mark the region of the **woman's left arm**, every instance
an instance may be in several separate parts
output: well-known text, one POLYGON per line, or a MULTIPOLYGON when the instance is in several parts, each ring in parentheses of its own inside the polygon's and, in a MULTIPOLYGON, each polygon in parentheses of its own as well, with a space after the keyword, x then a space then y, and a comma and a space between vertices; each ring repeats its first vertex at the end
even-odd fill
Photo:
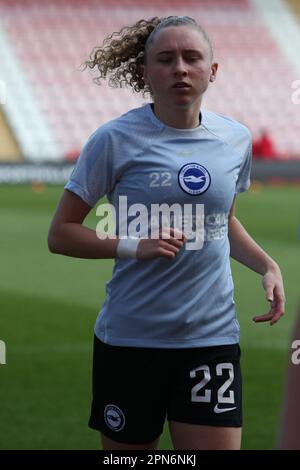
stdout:
POLYGON ((228 225, 228 233, 230 244, 230 253, 231 257, 256 272, 263 276, 262 283, 266 293, 266 297, 270 304, 270 309, 268 313, 252 318, 256 322, 261 322, 270 321, 271 325, 275 324, 284 313, 285 298, 283 282, 281 272, 278 265, 252 238, 234 215, 235 205, 234 201, 230 211, 228 225))

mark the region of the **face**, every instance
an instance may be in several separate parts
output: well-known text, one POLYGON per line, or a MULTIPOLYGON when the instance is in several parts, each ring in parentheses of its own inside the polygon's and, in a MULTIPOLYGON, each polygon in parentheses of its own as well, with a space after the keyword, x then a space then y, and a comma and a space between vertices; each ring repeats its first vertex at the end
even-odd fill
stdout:
POLYGON ((149 46, 146 63, 144 67, 144 82, 150 86, 155 105, 156 103, 161 107, 181 109, 186 109, 190 107, 196 107, 199 109, 202 97, 208 86, 209 82, 214 80, 217 69, 217 63, 212 63, 210 49, 208 44, 201 32, 193 28, 184 26, 177 26, 173 27, 168 27, 158 32, 149 46))

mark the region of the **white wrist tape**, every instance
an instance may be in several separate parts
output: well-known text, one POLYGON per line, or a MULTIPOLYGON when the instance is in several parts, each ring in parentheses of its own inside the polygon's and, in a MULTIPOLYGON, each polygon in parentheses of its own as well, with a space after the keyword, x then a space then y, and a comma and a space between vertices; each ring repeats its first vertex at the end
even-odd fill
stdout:
POLYGON ((136 254, 138 245, 141 239, 142 238, 138 238, 131 237, 124 239, 120 239, 118 244, 117 247, 117 253, 118 257, 122 259, 131 258, 135 259, 137 258, 136 254))

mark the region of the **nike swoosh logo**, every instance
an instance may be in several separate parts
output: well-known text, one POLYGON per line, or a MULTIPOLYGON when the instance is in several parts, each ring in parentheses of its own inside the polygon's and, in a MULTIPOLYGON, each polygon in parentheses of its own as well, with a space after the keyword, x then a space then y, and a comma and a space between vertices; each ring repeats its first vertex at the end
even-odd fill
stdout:
POLYGON ((217 414, 226 412, 231 411, 237 408, 238 407, 224 408, 219 408, 217 403, 214 408, 214 413, 218 413, 217 414))

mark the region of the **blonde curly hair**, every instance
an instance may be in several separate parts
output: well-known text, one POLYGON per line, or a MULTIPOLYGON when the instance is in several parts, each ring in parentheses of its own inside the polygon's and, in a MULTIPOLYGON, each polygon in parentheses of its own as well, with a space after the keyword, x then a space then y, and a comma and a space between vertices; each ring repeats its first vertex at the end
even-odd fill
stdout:
POLYGON ((100 74, 93 80, 98 84, 109 75, 109 85, 113 87, 118 87, 129 86, 136 92, 141 92, 144 94, 151 93, 149 86, 144 82, 142 70, 142 65, 146 63, 147 53, 158 31, 171 26, 189 26, 194 28, 201 32, 209 46, 211 60, 213 56, 213 49, 209 37, 203 28, 192 18, 185 16, 170 16, 162 18, 154 17, 149 20, 142 19, 131 26, 125 26, 119 32, 114 32, 103 40, 102 46, 93 50, 88 61, 84 61, 84 68, 88 68, 92 69, 97 68, 100 74))

